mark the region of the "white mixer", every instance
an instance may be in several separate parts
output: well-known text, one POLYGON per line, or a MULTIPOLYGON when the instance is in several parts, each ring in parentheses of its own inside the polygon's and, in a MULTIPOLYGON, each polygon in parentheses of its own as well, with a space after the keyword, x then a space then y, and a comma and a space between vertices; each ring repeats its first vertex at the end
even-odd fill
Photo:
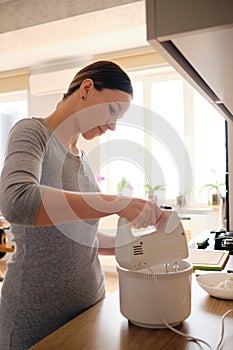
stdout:
POLYGON ((165 218, 158 229, 154 228, 140 232, 133 233, 130 222, 124 218, 119 218, 116 240, 116 259, 118 263, 117 269, 119 276, 120 298, 120 305, 121 313, 129 320, 133 323, 140 326, 152 328, 164 328, 166 322, 172 326, 179 324, 189 316, 191 311, 191 276, 193 269, 192 263, 182 259, 188 258, 188 249, 186 235, 180 220, 177 214, 173 209, 164 210, 165 218))

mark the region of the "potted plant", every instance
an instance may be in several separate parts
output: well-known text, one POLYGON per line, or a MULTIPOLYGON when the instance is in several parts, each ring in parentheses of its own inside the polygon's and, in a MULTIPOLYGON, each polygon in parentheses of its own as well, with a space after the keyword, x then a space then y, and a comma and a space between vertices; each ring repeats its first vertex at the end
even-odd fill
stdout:
POLYGON ((225 187, 225 183, 221 182, 218 180, 217 179, 215 183, 208 183, 202 186, 201 190, 208 189, 208 204, 214 206, 215 206, 219 205, 220 199, 220 190, 224 185, 225 187))
POLYGON ((117 191, 118 195, 121 195, 132 196, 133 191, 133 187, 132 186, 129 182, 125 177, 122 177, 121 181, 117 184, 117 191))
POLYGON ((157 200, 156 192, 161 190, 165 190, 166 186, 165 184, 153 185, 151 185, 147 183, 146 185, 145 183, 146 197, 149 199, 155 201, 153 202, 157 202, 158 198, 157 200))
POLYGON ((183 208, 186 204, 186 194, 190 191, 185 191, 187 192, 182 193, 184 192, 179 192, 176 197, 176 206, 179 208, 183 208))

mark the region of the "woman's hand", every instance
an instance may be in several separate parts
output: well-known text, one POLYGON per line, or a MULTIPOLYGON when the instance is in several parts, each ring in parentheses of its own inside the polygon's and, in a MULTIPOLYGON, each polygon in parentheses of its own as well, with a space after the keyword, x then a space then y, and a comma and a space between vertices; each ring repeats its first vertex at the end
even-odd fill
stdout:
POLYGON ((119 201, 122 201, 122 209, 118 213, 119 217, 124 217, 131 221, 135 228, 144 228, 149 226, 156 225, 163 218, 164 214, 160 207, 151 200, 146 200, 139 198, 132 198, 121 196, 123 197, 119 197, 119 201))

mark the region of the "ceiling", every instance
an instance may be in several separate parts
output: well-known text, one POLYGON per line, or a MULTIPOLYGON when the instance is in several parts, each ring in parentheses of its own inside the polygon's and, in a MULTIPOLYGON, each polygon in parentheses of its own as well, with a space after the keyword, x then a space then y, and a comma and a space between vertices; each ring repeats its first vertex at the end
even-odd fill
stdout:
MULTIPOLYGON (((139 1, 115 7, 88 13, 16 30, 10 31, 0 34, 0 72, 9 71, 17 69, 29 68, 35 70, 45 67, 64 63, 65 62, 71 65, 76 65, 88 61, 94 57, 115 52, 119 52, 142 48, 148 48, 149 44, 146 40, 145 11, 145 6, 144 1, 139 1)), ((1 10, 0 12, 0 22, 1 20, 1 10)))

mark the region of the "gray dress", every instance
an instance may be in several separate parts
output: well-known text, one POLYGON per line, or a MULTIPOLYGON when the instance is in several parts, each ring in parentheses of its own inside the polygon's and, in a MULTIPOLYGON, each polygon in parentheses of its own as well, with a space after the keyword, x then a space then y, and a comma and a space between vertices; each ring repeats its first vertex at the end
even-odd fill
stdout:
POLYGON ((33 223, 40 204, 42 194, 45 186, 83 192, 95 192, 99 191, 93 171, 85 154, 79 157, 70 154, 53 134, 42 118, 28 118, 17 123, 10 132, 6 158, 1 177, 0 207, 3 214, 12 225, 12 231, 16 249, 7 265, 7 271, 1 292, 0 307, 0 350, 25 350, 100 300, 105 296, 104 276, 98 258, 98 241, 96 235, 99 220, 80 221, 49 227, 34 227, 33 223))

